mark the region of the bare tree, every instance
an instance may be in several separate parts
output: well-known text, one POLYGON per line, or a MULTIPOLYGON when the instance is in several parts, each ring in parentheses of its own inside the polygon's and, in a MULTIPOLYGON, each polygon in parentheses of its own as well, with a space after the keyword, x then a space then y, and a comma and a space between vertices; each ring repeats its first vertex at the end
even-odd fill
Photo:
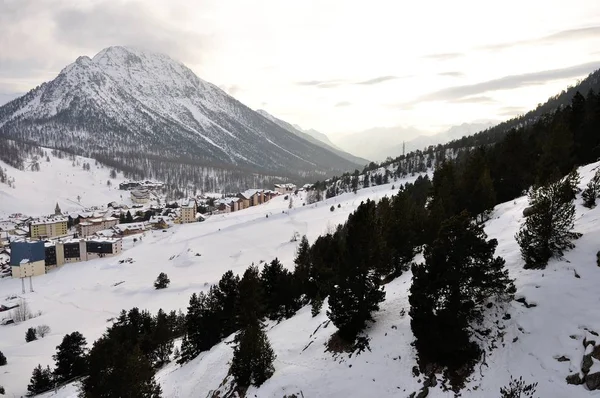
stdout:
POLYGON ((24 299, 20 299, 18 306, 13 310, 13 319, 15 323, 23 322, 24 321, 32 318, 32 316, 31 312, 27 303, 24 299))
POLYGON ((38 327, 37 325, 36 332, 37 336, 41 337, 42 338, 46 336, 46 335, 50 333, 51 329, 48 325, 39 325, 38 327))

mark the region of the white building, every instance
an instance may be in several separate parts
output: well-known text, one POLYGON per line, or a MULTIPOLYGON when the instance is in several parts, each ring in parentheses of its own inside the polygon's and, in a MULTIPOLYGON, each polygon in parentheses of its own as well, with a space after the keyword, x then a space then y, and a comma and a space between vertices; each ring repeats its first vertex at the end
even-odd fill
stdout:
POLYGON ((276 184, 274 185, 275 191, 280 193, 282 194, 286 194, 293 193, 297 188, 295 184, 289 183, 285 183, 287 184, 276 184))
POLYGON ((189 223, 194 222, 196 221, 197 207, 197 203, 195 199, 190 199, 187 204, 181 206, 181 223, 189 223))
POLYGON ((145 204, 149 202, 150 198, 150 191, 146 189, 141 189, 137 190, 132 190, 130 194, 132 202, 136 204, 145 204))
POLYGON ((118 224, 119 220, 113 217, 106 217, 104 218, 97 218, 87 219, 79 223, 78 227, 80 236, 85 237, 92 235, 100 231, 108 229, 118 224))

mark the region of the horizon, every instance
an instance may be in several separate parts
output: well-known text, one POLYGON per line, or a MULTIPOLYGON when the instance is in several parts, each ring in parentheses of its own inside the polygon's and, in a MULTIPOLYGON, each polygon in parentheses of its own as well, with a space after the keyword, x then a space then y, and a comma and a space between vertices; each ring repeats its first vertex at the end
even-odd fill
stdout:
POLYGON ((372 129, 397 127, 406 141, 421 135, 434 135, 455 126, 480 120, 500 122, 527 112, 600 67, 600 14, 597 1, 580 0, 568 5, 537 0, 523 4, 512 1, 488 8, 470 0, 452 4, 436 3, 437 13, 431 13, 430 6, 379 1, 367 8, 363 4, 334 1, 324 4, 312 1, 291 5, 265 0, 258 6, 238 2, 227 4, 211 1, 196 5, 176 1, 167 5, 157 1, 144 2, 132 1, 107 1, 70 3, 59 0, 50 0, 41 7, 36 2, 11 0, 0 5, 0 17, 4 51, 0 56, 0 104, 25 93, 43 82, 52 80, 64 67, 84 55, 92 57, 107 46, 124 44, 166 54, 188 66, 197 76, 216 85, 254 110, 263 109, 289 123, 320 132, 333 139, 372 129), (104 29, 108 25, 122 24, 119 29, 104 29), (417 129, 421 134, 410 135, 408 128, 417 129), (128 20, 132 12, 136 12, 136 21, 128 20))

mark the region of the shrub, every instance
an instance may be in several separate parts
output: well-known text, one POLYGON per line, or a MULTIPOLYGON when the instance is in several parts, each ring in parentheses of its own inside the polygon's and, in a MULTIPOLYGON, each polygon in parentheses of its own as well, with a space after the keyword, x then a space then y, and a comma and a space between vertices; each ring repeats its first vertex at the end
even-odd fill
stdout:
POLYGON ((46 335, 50 333, 51 329, 48 325, 38 325, 36 329, 36 335, 40 337, 40 338, 44 338, 46 335))
POLYGON ((34 328, 29 328, 26 333, 25 338, 26 342, 30 342, 36 340, 37 340, 36 329, 34 328))
POLYGON ((330 210, 332 213, 335 209, 335 206, 332 205, 330 208, 330 210))
POLYGON ((7 364, 7 362, 6 358, 2 352, 0 350, 0 366, 3 366, 7 364))
POLYGON ((521 377, 517 380, 512 378, 512 375, 508 387, 504 387, 500 389, 501 398, 533 398, 536 391, 537 383, 530 384, 526 384, 521 377))
POLYGON ((162 289, 167 288, 170 283, 170 279, 168 277, 166 273, 161 272, 158 276, 154 284, 155 289, 162 289))

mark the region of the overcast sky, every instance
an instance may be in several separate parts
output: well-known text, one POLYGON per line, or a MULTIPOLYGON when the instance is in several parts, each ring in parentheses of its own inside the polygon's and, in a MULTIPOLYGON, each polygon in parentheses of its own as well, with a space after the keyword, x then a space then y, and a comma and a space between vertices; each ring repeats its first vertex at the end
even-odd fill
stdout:
POLYGON ((600 67, 600 0, 506 0, 499 2, 472 0, 436 1, 366 0, 206 0, 132 1, 110 0, 0 0, 0 102, 54 78, 61 69, 80 55, 92 56, 109 45, 132 45, 166 53, 188 65, 200 77, 218 85, 251 107, 262 108, 283 119, 330 134, 353 132, 374 127, 413 126, 428 131, 437 131, 451 125, 478 120, 502 120, 524 112, 600 67))

